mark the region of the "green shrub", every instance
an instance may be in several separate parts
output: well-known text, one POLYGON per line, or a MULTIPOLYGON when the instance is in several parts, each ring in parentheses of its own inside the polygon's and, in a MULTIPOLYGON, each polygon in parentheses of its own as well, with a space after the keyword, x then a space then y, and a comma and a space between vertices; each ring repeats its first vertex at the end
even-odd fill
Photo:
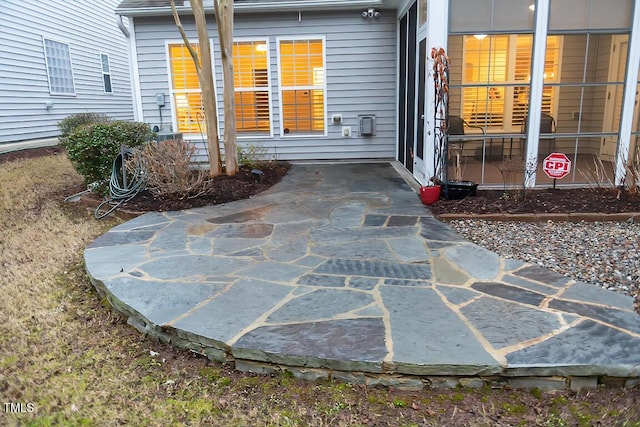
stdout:
POLYGON ((85 113, 81 113, 73 114, 60 121, 57 125, 60 131, 60 137, 59 137, 61 145, 66 148, 68 141, 68 136, 80 127, 92 124, 108 122, 110 119, 107 115, 100 113, 87 112, 85 113))
POLYGON ((250 168, 258 168, 268 157, 269 149, 259 144, 251 144, 243 147, 237 145, 237 154, 238 164, 250 168))
POLYGON ((97 123, 78 127, 67 137, 65 146, 68 156, 77 172, 84 177, 85 184, 98 183, 100 192, 106 190, 114 160, 119 153, 122 145, 131 148, 137 147, 153 138, 153 134, 148 124, 139 122, 115 121, 97 123))

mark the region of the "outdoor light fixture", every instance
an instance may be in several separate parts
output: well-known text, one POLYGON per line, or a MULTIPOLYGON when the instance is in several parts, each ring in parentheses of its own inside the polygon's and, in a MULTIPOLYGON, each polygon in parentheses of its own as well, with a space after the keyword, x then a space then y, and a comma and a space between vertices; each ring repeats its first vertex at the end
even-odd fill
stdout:
POLYGON ((376 18, 376 19, 380 17, 380 12, 377 10, 373 8, 369 8, 368 10, 364 10, 362 13, 362 17, 366 19, 369 18, 376 18))

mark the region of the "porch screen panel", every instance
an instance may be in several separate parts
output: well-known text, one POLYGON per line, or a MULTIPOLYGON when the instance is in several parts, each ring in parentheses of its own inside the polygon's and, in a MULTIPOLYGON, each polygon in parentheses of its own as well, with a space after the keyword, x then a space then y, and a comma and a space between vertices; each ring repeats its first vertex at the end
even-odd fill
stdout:
POLYGON ((496 31, 524 32, 533 30, 533 11, 530 7, 531 0, 450 0, 450 33, 485 33, 496 31))
POLYGON ((463 117, 471 124, 475 126, 502 127, 504 115, 504 99, 505 89, 504 84, 507 79, 507 70, 508 36, 466 36, 464 44, 464 62, 463 83, 470 85, 464 88, 463 117))
POLYGON ((640 75, 639 77, 636 89, 636 101, 634 109, 634 121, 632 127, 632 137, 630 147, 631 152, 629 157, 640 166, 640 104, 639 100, 640 94, 640 75))
POLYGON ((588 29, 601 30, 617 30, 630 28, 632 14, 633 0, 550 0, 550 6, 549 31, 566 30, 584 30, 588 29))
POLYGON ((233 44, 234 77, 235 95, 235 105, 238 136, 260 135, 267 136, 271 134, 270 108, 270 85, 268 61, 268 46, 265 40, 259 41, 238 41, 233 44))
MULTIPOLYGON (((195 66, 188 50, 184 44, 169 44, 169 57, 171 77, 171 92, 177 123, 177 131, 187 134, 199 134, 206 135, 206 124, 204 119, 204 115, 201 92, 195 66)), ((198 44, 193 44, 194 48, 199 55, 198 44)))
POLYGON ((320 39, 309 39, 305 40, 279 40, 280 80, 280 90, 282 109, 281 113, 283 126, 282 134, 318 134, 323 135, 325 131, 325 74, 324 41, 320 39))
POLYGON ((576 165, 571 178, 572 182, 607 182, 606 177, 597 171, 597 165, 602 161, 602 170, 613 172, 619 137, 620 114, 622 106, 633 2, 629 0, 550 0, 549 32, 562 38, 563 46, 561 56, 562 65, 559 78, 553 84, 559 92, 556 120, 555 149, 567 153, 576 165))
MULTIPOLYGON (((524 34, 516 35, 476 35, 463 37, 463 64, 461 88, 462 98, 462 116, 472 125, 485 127, 489 131, 494 130, 500 132, 521 132, 528 110, 531 73, 532 36, 524 34)), ((561 45, 559 37, 549 36, 545 62, 545 79, 552 82, 558 78, 559 56, 561 45)), ((552 86, 544 86, 542 111, 552 115, 555 110, 557 90, 552 86)), ((452 81, 452 87, 459 83, 452 81)))
MULTIPOLYGON (((561 37, 557 36, 548 36, 546 40, 546 48, 544 72, 543 76, 545 84, 543 88, 541 112, 555 117, 557 109, 557 99, 558 89, 551 84, 559 81, 560 54, 562 43, 561 37)), ((532 41, 532 36, 518 36, 517 42, 515 76, 515 81, 522 81, 528 84, 530 80, 532 41)), ((529 97, 529 86, 515 87, 513 96, 514 96, 512 116, 512 125, 524 127, 523 126, 528 113, 529 97)))

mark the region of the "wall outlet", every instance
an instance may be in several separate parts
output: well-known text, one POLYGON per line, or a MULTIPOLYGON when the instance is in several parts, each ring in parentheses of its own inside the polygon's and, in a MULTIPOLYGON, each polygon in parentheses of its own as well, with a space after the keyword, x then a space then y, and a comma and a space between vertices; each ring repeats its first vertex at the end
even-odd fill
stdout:
POLYGON ((345 137, 351 137, 351 127, 349 126, 343 126, 342 129, 342 136, 345 137))

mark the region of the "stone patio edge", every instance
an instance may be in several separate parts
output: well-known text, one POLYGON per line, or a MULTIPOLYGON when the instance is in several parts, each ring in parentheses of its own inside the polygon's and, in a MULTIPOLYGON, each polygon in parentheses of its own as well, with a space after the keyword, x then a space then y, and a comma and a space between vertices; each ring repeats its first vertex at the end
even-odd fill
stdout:
POLYGON ((584 372, 584 367, 528 367, 522 366, 512 367, 465 365, 428 366, 403 363, 371 362, 354 362, 360 370, 348 370, 350 362, 331 361, 310 357, 303 358, 292 356, 280 355, 252 360, 245 358, 255 352, 231 347, 180 329, 155 324, 140 313, 118 300, 100 280, 96 279, 87 271, 90 279, 98 294, 106 300, 116 312, 127 318, 127 323, 143 334, 178 349, 187 350, 216 362, 232 364, 236 370, 261 374, 270 374, 280 372, 289 372, 297 378, 307 380, 334 380, 370 386, 385 386, 410 389, 463 387, 468 388, 493 387, 516 388, 520 389, 537 388, 544 390, 575 390, 596 388, 602 385, 632 388, 640 385, 640 372, 633 369, 616 369, 610 370, 605 367, 592 367, 590 375, 580 375, 580 371, 584 372))

